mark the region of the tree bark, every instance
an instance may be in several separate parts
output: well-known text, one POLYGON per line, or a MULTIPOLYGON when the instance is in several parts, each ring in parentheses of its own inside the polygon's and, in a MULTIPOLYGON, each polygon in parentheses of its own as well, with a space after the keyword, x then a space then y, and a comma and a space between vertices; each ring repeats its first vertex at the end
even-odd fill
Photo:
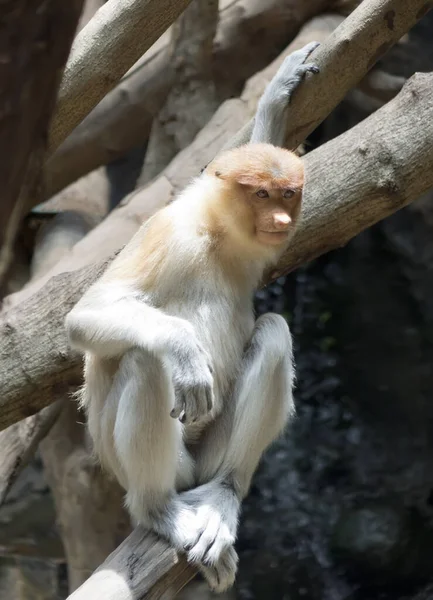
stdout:
POLYGON ((49 152, 52 153, 59 145, 117 83, 126 72, 172 23, 189 4, 190 0, 122 0, 122 2, 109 2, 103 5, 77 36, 74 42, 61 84, 55 112, 51 123, 49 135, 49 152))
POLYGON ((93 17, 96 13, 104 4, 106 0, 85 0, 84 6, 82 12, 77 28, 78 31, 81 31, 93 17))
MULTIPOLYGON (((418 74, 411 79, 396 98, 356 127, 307 155, 305 159, 307 181, 302 219, 294 241, 270 277, 274 278, 329 250, 345 244, 352 237, 364 229, 414 200, 433 186, 433 154, 430 150, 433 143, 433 98, 430 92, 433 81, 433 74, 418 74)), ((38 293, 4 314, 1 324, 0 343, 0 371, 5 374, 0 402, 0 429, 48 405, 50 401, 47 389, 64 384, 77 374, 80 361, 68 348, 63 328, 64 317, 83 292, 103 271, 108 261, 71 273, 64 273, 54 278, 38 293), (38 346, 31 345, 31 339, 38 339, 38 346)), ((201 143, 200 135, 195 142, 201 143)))
POLYGON ((195 569, 189 565, 184 557, 179 555, 165 542, 138 526, 132 533, 105 561, 97 570, 81 587, 68 597, 68 600, 143 600, 158 600, 174 598, 181 589, 193 578, 196 573, 195 569))
MULTIPOLYGON (((88 172, 120 157, 132 148, 145 143, 149 136, 153 119, 162 105, 173 84, 175 73, 170 62, 169 36, 167 34, 127 75, 115 89, 102 100, 49 159, 46 166, 47 198, 88 172)), ((215 82, 217 95, 220 101, 239 93, 245 80, 270 62, 295 35, 303 23, 332 4, 332 0, 310 0, 304 3, 297 0, 227 0, 221 4, 217 34, 214 40, 210 74, 215 82), (263 35, 263 31, 272 31, 272 35, 263 35), (258 47, 257 51, 252 52, 251 47, 258 47)))
POLYGON ((0 180, 2 184, 2 200, 0 206, 0 279, 4 277, 11 261, 13 244, 22 217, 27 210, 30 195, 37 196, 41 183, 41 169, 45 156, 47 133, 62 70, 66 61, 84 0, 73 0, 66 2, 59 0, 38 0, 31 2, 27 0, 6 0, 0 4, 0 21, 2 28, 0 39, 0 153, 0 180))
POLYGON ((191 142, 195 136, 213 115, 219 104, 212 69, 212 50, 218 22, 218 0, 208 0, 204 3, 199 0, 193 0, 173 27, 171 43, 168 51, 170 64, 175 73, 171 89, 161 109, 153 121, 142 170, 136 187, 141 187, 158 175, 176 154, 191 142))

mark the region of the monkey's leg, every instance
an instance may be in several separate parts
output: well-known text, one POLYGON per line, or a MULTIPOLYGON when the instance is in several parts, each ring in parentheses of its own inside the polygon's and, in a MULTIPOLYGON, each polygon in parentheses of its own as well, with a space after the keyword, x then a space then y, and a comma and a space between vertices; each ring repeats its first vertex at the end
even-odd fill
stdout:
POLYGON ((154 528, 155 519, 170 505, 176 486, 192 480, 193 462, 185 448, 182 439, 182 426, 178 420, 171 417, 170 412, 174 404, 174 391, 170 373, 161 360, 147 352, 139 350, 131 350, 126 353, 121 361, 101 416, 101 425, 106 446, 114 445, 115 460, 111 467, 127 490, 126 497, 126 504, 133 518, 141 524, 154 528))
POLYGON ((197 453, 196 471, 199 482, 209 482, 180 495, 181 499, 197 509, 194 539, 190 545, 188 560, 202 565, 201 569, 212 587, 220 591, 229 586, 234 574, 223 570, 226 581, 222 580, 219 563, 225 559, 235 540, 241 499, 247 494, 252 476, 264 450, 281 432, 294 410, 292 388, 294 375, 291 336, 285 320, 278 315, 267 314, 257 320, 250 344, 244 355, 241 374, 236 384, 232 398, 227 399, 223 412, 209 429, 197 453))

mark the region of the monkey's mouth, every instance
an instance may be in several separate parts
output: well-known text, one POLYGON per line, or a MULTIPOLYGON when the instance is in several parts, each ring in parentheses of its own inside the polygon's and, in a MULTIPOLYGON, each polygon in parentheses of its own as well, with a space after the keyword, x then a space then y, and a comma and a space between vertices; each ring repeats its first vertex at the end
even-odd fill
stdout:
POLYGON ((257 230, 257 237, 260 242, 271 245, 278 245, 284 242, 288 239, 289 234, 289 230, 279 231, 269 231, 257 230))

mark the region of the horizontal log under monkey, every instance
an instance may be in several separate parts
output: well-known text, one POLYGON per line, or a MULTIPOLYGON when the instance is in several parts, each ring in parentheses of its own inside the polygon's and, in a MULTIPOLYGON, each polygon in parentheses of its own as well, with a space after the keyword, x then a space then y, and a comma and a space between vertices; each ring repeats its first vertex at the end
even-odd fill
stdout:
POLYGON ((261 454, 283 429, 294 410, 292 391, 294 376, 291 335, 283 317, 269 313, 255 320, 253 309, 253 294, 267 266, 276 263, 292 237, 300 215, 304 182, 303 161, 283 147, 286 104, 306 73, 319 71, 314 65, 304 62, 318 44, 314 42, 287 57, 260 100, 250 144, 222 153, 170 204, 151 217, 67 316, 66 325, 71 345, 85 353, 84 385, 80 394, 95 450, 103 466, 114 474, 126 491, 125 502, 134 520, 168 539, 176 549, 187 552, 188 560, 198 566, 214 591, 223 591, 233 584, 238 563, 234 545, 241 502, 247 493, 261 454))

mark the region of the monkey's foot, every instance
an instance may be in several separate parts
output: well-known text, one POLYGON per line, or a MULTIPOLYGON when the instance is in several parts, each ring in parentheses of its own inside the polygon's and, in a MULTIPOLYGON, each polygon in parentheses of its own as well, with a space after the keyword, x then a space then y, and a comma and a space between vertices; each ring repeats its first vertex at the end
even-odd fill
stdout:
POLYGON ((211 566, 201 565, 197 565, 200 571, 206 580, 211 590, 217 593, 221 593, 233 586, 237 571, 238 557, 236 552, 233 547, 229 547, 223 554, 215 565, 211 566))
POLYGON ((137 521, 148 528, 153 530, 156 534, 166 539, 177 551, 184 552, 187 545, 191 543, 193 533, 196 526, 196 509, 188 504, 181 501, 178 496, 174 496, 166 505, 163 509, 159 509, 151 514, 148 513, 144 519, 137 521))
POLYGON ((185 546, 189 561, 196 564, 215 565, 229 548, 233 546, 235 541, 240 503, 232 488, 216 482, 210 482, 180 495, 183 501, 196 508, 196 514, 193 525, 188 534, 189 539, 185 546))

